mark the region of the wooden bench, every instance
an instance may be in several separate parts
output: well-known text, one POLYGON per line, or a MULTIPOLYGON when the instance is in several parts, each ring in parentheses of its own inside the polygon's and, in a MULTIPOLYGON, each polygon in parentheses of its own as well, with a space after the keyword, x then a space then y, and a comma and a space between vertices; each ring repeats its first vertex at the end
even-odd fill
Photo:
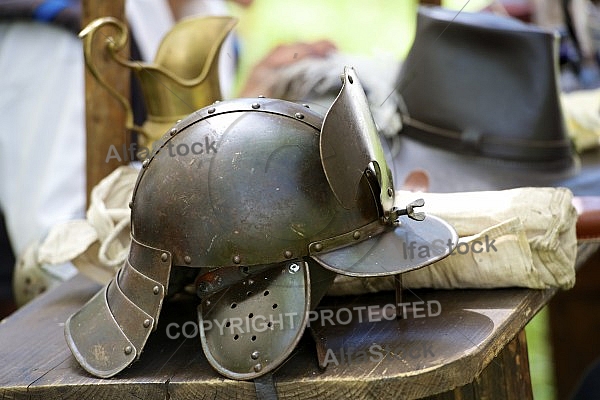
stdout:
MULTIPOLYGON (((320 310, 335 310, 343 307, 367 312, 362 320, 344 317, 334 326, 324 319, 315 320, 312 327, 318 332, 323 323, 327 334, 326 346, 330 366, 323 370, 318 367, 315 343, 307 332, 292 356, 273 376, 280 399, 416 398, 449 399, 530 399, 532 394, 524 326, 555 295, 555 290, 499 289, 495 290, 431 290, 405 291, 403 300, 416 306, 408 309, 405 319, 386 319, 375 311, 369 318, 367 306, 380 311, 395 300, 393 291, 374 295, 324 299, 320 310), (427 304, 434 305, 429 316, 423 316, 427 304)), ((193 324, 196 320, 194 301, 183 300, 165 303, 157 330, 153 333, 139 360, 113 379, 98 379, 85 372, 70 353, 63 335, 64 321, 98 290, 99 286, 80 275, 38 298, 0 323, 0 395, 1 399, 201 399, 256 398, 254 383, 225 379, 210 367, 204 356, 193 324)), ((581 245, 580 258, 584 260, 597 245, 581 245)))

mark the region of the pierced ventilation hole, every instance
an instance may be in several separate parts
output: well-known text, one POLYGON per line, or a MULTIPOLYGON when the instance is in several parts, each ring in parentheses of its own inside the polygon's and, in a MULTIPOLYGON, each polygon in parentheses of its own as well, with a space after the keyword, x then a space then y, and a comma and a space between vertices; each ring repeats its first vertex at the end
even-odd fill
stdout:
POLYGON ((277 302, 276 304, 275 302, 272 306, 273 309, 276 309, 278 306, 277 302))
POLYGON ((249 318, 253 318, 254 314, 253 313, 249 313, 248 316, 249 318))
POLYGON ((239 335, 237 333, 234 337, 234 340, 238 340, 239 339, 239 335))
POLYGON ((228 321, 225 326, 228 327, 232 326, 231 325, 231 323, 232 322, 228 321))
POLYGON ((267 326, 270 328, 272 327, 272 322, 268 322, 267 326))
POLYGON ((247 297, 248 297, 252 295, 252 293, 253 292, 249 291, 246 293, 247 297))
POLYGON ((231 305, 231 309, 235 309, 237 306, 237 304, 236 303, 232 303, 231 305))
POLYGON ((266 296, 267 296, 271 293, 267 290, 265 291, 264 291, 263 295, 266 296))
POLYGON ((254 341, 258 338, 256 336, 252 336, 251 339, 251 341, 254 341))
POLYGON ((348 76, 348 79, 351 85, 353 83, 353 79, 352 76, 348 76))
POLYGON ((249 271, 249 267, 245 266, 243 267, 242 268, 242 272, 244 273, 248 273, 249 271))

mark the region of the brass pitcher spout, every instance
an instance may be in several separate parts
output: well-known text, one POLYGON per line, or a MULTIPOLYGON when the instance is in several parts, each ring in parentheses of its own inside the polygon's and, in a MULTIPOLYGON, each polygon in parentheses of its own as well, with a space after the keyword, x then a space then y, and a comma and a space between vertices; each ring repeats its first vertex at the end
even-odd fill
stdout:
POLYGON ((218 65, 219 53, 225 39, 237 22, 234 18, 217 16, 186 18, 177 23, 164 37, 159 47, 153 63, 148 64, 123 58, 119 53, 128 42, 129 33, 126 24, 114 17, 105 17, 93 21, 78 34, 83 39, 85 63, 96 80, 112 94, 124 108, 127 114, 126 128, 142 134, 139 141, 144 147, 151 147, 153 142, 159 138, 178 120, 198 109, 222 99, 219 82, 218 65), (111 58, 121 65, 134 71, 140 82, 148 116, 142 128, 134 124, 130 103, 104 80, 95 67, 92 61, 92 45, 93 39, 99 28, 110 24, 117 29, 117 38, 107 37, 105 50, 111 58))

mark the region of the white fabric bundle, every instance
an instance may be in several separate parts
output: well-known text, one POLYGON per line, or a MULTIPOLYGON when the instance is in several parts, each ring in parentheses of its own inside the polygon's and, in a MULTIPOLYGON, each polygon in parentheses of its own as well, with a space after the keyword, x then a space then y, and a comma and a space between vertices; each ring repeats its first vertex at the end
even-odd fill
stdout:
MULTIPOLYGON (((398 204, 405 204, 419 196, 425 199, 424 211, 439 216, 453 225, 460 237, 458 248, 452 255, 434 264, 402 275, 403 286, 409 288, 436 288, 440 289, 522 287, 538 289, 557 287, 564 289, 571 288, 575 282, 575 262, 577 251, 577 242, 575 228, 577 213, 572 204, 572 193, 566 188, 519 188, 504 191, 472 192, 443 194, 398 192, 400 198, 398 204)), ((363 279, 344 276, 338 276, 328 294, 333 295, 356 294, 394 289, 394 276, 363 279)))
POLYGON ((105 284, 111 280, 126 258, 128 253, 130 242, 130 210, 128 205, 131 198, 138 171, 134 167, 123 166, 118 168, 105 178, 92 190, 90 203, 85 220, 75 220, 56 225, 51 230, 38 249, 38 262, 42 264, 57 264, 71 261, 83 274, 100 283, 105 284))

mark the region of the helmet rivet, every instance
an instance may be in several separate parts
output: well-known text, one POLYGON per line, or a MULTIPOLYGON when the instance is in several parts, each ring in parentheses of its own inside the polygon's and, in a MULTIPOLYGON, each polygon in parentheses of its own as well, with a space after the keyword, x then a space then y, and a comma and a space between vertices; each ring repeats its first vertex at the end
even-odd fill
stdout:
POLYGON ((297 263, 291 263, 288 268, 291 273, 295 273, 299 271, 300 267, 297 263))
POLYGON ((192 260, 190 256, 186 256, 184 257, 184 261, 186 264, 190 264, 192 260))
POLYGON ((179 124, 182 120, 183 119, 178 119, 176 122, 176 124, 179 124))
POLYGON ((359 231, 355 231, 353 234, 353 238, 357 240, 358 239, 361 237, 361 232, 359 231))
POLYGON ((145 319, 143 323, 144 328, 148 328, 150 326, 151 322, 149 319, 145 319))
POLYGON ((177 134, 177 129, 175 128, 171 128, 169 132, 170 136, 175 136, 173 135, 177 134))
POLYGON ((161 261, 166 262, 168 259, 168 254, 164 252, 161 255, 161 261))
POLYGON ((259 95, 256 97, 261 98, 265 98, 265 96, 263 95, 259 95))
POLYGON ((131 345, 130 347, 129 345, 124 348, 124 353, 127 355, 131 354, 133 350, 131 345))
POLYGON ((262 370, 262 366, 259 362, 259 364, 256 364, 254 367, 254 371, 256 372, 260 372, 262 370))
POLYGON ((211 114, 215 112, 215 108, 213 107, 212 107, 207 110, 209 114, 211 114))
POLYGON ((295 118, 300 119, 304 119, 304 115, 301 113, 295 113, 295 118))
POLYGON ((290 258, 291 258, 293 254, 292 251, 288 250, 287 249, 284 253, 284 257, 289 259, 290 258))
POLYGON ((260 108, 260 104, 258 103, 253 103, 252 106, 253 109, 258 109, 260 108))
POLYGON ((232 259, 235 264, 239 264, 241 261, 241 257, 239 255, 235 255, 232 259))
POLYGON ((309 105, 310 104, 304 104, 302 105, 306 108, 310 108, 309 105))
POLYGON ((388 187, 387 192, 389 197, 392 197, 394 193, 393 189, 390 187, 388 187))
POLYGON ((255 360, 258 359, 259 356, 259 352, 257 351, 253 351, 251 354, 251 358, 255 360))
POLYGON ((130 201, 129 204, 129 205, 130 210, 133 206, 133 201, 130 201))
POLYGON ((158 295, 160 292, 160 288, 158 286, 154 286, 153 289, 153 293, 154 295, 158 295))
POLYGON ((365 172, 367 176, 370 176, 372 173, 370 169, 367 169, 365 172))
POLYGON ((319 252, 323 249, 323 245, 320 243, 316 243, 314 247, 315 251, 319 252))
POLYGON ((212 303, 208 300, 206 300, 205 304, 207 305, 205 306, 210 306, 211 304, 212 303))
POLYGON ((142 164, 142 167, 145 168, 147 167, 150 161, 149 159, 145 159, 142 164))

